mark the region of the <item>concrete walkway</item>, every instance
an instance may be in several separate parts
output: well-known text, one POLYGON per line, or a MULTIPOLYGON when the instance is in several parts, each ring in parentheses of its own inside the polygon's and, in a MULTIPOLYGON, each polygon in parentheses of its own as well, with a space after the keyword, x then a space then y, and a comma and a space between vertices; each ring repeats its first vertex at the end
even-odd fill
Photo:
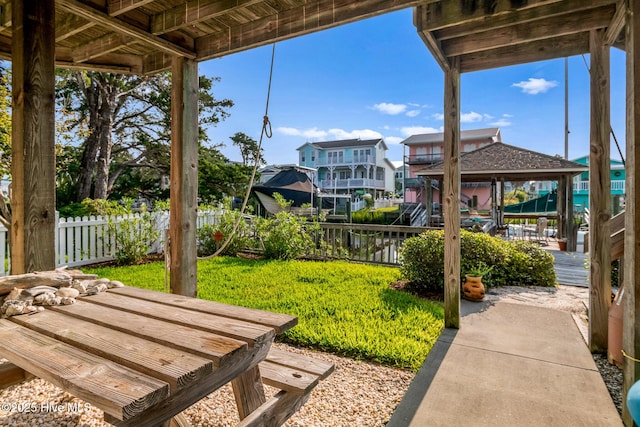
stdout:
POLYGON ((570 313, 548 308, 501 302, 474 303, 462 300, 461 329, 445 329, 386 427, 427 426, 563 426, 622 426, 622 422, 590 353, 570 313))

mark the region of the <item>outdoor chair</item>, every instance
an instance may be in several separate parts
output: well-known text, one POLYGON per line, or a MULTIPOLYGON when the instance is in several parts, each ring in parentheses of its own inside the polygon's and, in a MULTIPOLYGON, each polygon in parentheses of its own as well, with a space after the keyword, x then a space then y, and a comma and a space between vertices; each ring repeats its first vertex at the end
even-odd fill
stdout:
POLYGON ((530 240, 535 240, 541 243, 543 241, 548 242, 548 237, 546 231, 548 220, 546 217, 541 217, 537 219, 535 226, 524 227, 523 232, 523 236, 528 235, 530 240))

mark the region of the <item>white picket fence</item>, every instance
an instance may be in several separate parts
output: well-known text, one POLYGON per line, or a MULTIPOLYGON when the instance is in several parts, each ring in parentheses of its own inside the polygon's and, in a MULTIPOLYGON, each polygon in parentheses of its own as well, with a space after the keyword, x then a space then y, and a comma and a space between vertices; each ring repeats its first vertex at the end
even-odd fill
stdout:
MULTIPOLYGON (((108 217, 98 216, 67 218, 57 218, 55 234, 56 258, 56 267, 68 266, 73 267, 114 260, 115 251, 115 235, 111 234, 109 225, 110 221, 117 224, 123 221, 131 221, 143 215, 138 213, 125 216, 108 217)), ((152 248, 150 253, 162 253, 164 245, 165 230, 169 227, 169 212, 154 212, 155 227, 159 232, 159 238, 150 244, 152 248)), ((0 276, 7 275, 10 263, 8 233, 6 228, 0 224, 0 261, 0 276)), ((206 224, 215 224, 221 211, 199 211, 197 215, 197 229, 206 224)))

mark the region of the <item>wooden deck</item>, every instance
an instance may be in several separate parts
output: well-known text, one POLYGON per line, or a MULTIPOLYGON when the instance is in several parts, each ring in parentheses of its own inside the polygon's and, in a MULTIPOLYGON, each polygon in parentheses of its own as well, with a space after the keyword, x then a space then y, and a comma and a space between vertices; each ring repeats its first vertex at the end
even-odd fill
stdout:
POLYGON ((557 279, 557 283, 563 285, 568 285, 585 287, 589 287, 588 276, 589 278, 589 269, 585 267, 588 254, 583 252, 574 252, 560 251, 556 242, 552 240, 544 248, 554 255, 555 261, 555 268, 557 279))

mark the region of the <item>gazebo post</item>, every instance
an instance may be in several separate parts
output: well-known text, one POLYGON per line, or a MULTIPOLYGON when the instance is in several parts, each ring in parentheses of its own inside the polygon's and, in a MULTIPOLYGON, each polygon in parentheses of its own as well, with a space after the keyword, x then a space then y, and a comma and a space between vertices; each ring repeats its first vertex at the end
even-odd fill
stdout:
POLYGON ((444 292, 445 314, 445 328, 460 328, 460 190, 461 184, 460 161, 460 85, 459 56, 451 59, 451 68, 445 71, 444 96, 444 205, 443 213, 444 225, 444 292))
POLYGON ((198 167, 198 65, 195 61, 180 57, 174 57, 172 71, 172 121, 171 138, 170 237, 170 287, 172 293, 193 297, 197 297, 197 263, 196 238, 198 167))
POLYGON ((610 61, 609 48, 604 41, 605 30, 591 30, 590 37, 590 56, 591 60, 590 75, 591 100, 589 173, 590 245, 589 249, 590 271, 589 326, 589 347, 592 352, 602 353, 606 351, 608 344, 608 315, 611 302, 611 266, 610 251, 611 247, 610 228, 610 85, 610 61))
POLYGON ((556 200, 557 214, 557 228, 558 226, 557 235, 558 239, 567 239, 565 216, 566 208, 566 179, 564 175, 558 179, 556 200))
POLYGON ((56 189, 55 167, 55 2, 47 0, 12 1, 12 18, 12 169, 11 270, 12 274, 51 270, 56 267, 55 228, 56 213, 55 198, 56 189))
MULTIPOLYGON (((625 45, 626 55, 626 178, 625 186, 626 198, 624 256, 624 284, 625 294, 623 300, 624 309, 623 320, 623 350, 632 358, 640 358, 640 273, 640 252, 637 242, 637 237, 640 232, 640 214, 636 205, 640 197, 640 174, 637 167, 640 156, 640 0, 627 0, 625 45)), ((634 424, 626 404, 626 399, 629 388, 640 378, 640 364, 625 356, 623 364, 624 375, 623 384, 623 418, 625 425, 630 426, 634 424)))

